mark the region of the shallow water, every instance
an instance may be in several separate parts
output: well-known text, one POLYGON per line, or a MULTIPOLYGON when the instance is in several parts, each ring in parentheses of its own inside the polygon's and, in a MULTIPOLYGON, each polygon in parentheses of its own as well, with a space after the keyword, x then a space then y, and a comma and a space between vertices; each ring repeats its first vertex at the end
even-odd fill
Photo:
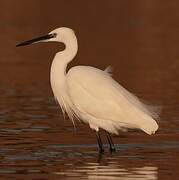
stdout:
MULTIPOLYGON (((178 156, 179 152, 179 129, 177 98, 170 101, 163 99, 157 94, 151 94, 145 91, 137 95, 143 96, 152 101, 156 101, 159 105, 163 105, 162 118, 159 122, 160 128, 157 134, 153 136, 149 136, 140 131, 130 131, 113 137, 114 141, 116 145, 117 151, 111 154, 108 150, 105 134, 102 131, 102 136, 105 147, 105 152, 102 156, 98 153, 96 141, 94 132, 89 129, 88 126, 78 123, 76 129, 73 128, 72 123, 66 118, 64 121, 62 114, 51 93, 48 81, 41 81, 46 78, 39 76, 35 77, 36 72, 31 78, 27 78, 27 74, 32 74, 28 71, 25 77, 21 76, 27 69, 23 69, 27 66, 12 66, 5 70, 7 72, 13 70, 14 74, 9 76, 5 82, 2 78, 0 92, 2 95, 0 98, 0 136, 1 140, 0 147, 0 175, 1 179, 17 180, 28 179, 38 180, 55 179, 121 179, 125 180, 144 179, 150 180, 163 179, 177 179, 179 175, 178 166, 179 168, 179 160, 178 156), (12 76, 15 79, 12 82, 12 76)), ((34 72, 44 69, 43 68, 32 66, 34 72)), ((175 94, 176 89, 172 90, 175 94)))
POLYGON ((143 179, 158 180, 179 179, 179 70, 179 22, 179 1, 146 0, 132 1, 111 1, 107 0, 99 1, 66 1, 60 0, 47 1, 1 0, 0 9, 0 25, 1 29, 0 38, 0 157, 0 180, 27 180, 92 179, 113 180, 117 179, 128 180, 143 179), (78 123, 75 131, 69 119, 63 119, 61 111, 55 102, 50 88, 49 77, 50 65, 55 53, 65 47, 54 43, 46 44, 37 44, 30 47, 16 48, 16 44, 24 40, 43 35, 55 28, 62 26, 67 26, 73 28, 78 38, 79 46, 79 52, 72 64, 92 65, 103 69, 109 65, 114 66, 114 77, 126 88, 147 102, 162 106, 161 118, 158 131, 154 136, 149 136, 140 131, 130 131, 126 133, 121 132, 119 136, 112 136, 118 150, 114 153, 109 153, 105 135, 102 131, 102 138, 105 145, 105 152, 102 156, 98 153, 95 133, 86 125, 78 123))

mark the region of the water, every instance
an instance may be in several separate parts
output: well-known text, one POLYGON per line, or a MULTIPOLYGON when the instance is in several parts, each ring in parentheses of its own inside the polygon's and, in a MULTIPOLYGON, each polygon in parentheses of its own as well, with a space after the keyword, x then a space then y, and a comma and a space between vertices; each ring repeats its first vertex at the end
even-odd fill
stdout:
POLYGON ((0 156, 0 180, 24 180, 95 179, 110 180, 117 179, 128 180, 143 179, 158 180, 179 179, 179 72, 179 33, 179 1, 175 0, 171 1, 142 0, 136 1, 111 1, 107 0, 99 1, 66 1, 60 0, 47 1, 1 0, 0 11, 0 26, 1 30, 0 37, 0 156), (78 37, 79 47, 79 52, 73 65, 82 64, 104 68, 111 64, 114 68, 114 77, 125 87, 138 96, 153 104, 161 105, 162 109, 158 132, 153 136, 149 136, 140 131, 130 131, 126 133, 120 133, 119 137, 112 136, 117 148, 117 152, 109 154, 105 134, 102 132, 102 138, 105 145, 105 152, 102 156, 98 155, 95 133, 86 125, 78 124, 76 132, 68 119, 64 120, 60 110, 54 100, 49 83, 49 69, 51 61, 57 51, 64 48, 54 43, 34 45, 17 49, 15 45, 21 41, 42 35, 60 26, 67 26, 73 28, 78 37))
MULTIPOLYGON (((4 79, 1 75, 0 104, 0 179, 18 180, 29 179, 38 180, 61 179, 107 179, 111 180, 120 179, 126 180, 143 179, 151 180, 164 179, 177 179, 179 175, 178 166, 179 168, 179 161, 178 157, 179 151, 179 135, 178 126, 179 128, 177 98, 170 101, 161 98, 160 94, 156 94, 145 91, 137 95, 143 96, 149 100, 154 101, 163 106, 162 115, 162 120, 159 122, 160 128, 157 134, 153 136, 149 136, 139 131, 130 131, 127 133, 120 133, 119 137, 115 136, 113 138, 116 145, 117 151, 111 154, 108 150, 105 134, 101 133, 105 146, 105 153, 101 156, 97 150, 97 146, 94 132, 89 129, 87 125, 78 124, 75 131, 71 122, 67 119, 64 120, 60 110, 53 98, 48 81, 44 75, 48 76, 47 72, 44 73, 43 67, 33 65, 29 67, 25 65, 17 66, 13 65, 5 68, 1 72, 2 74, 9 71, 13 73, 4 79), (26 70, 33 69, 34 74, 26 70), (39 70, 42 75, 37 76, 39 70)), ((169 96, 170 92, 176 93, 177 89, 173 89, 164 97, 169 96)))

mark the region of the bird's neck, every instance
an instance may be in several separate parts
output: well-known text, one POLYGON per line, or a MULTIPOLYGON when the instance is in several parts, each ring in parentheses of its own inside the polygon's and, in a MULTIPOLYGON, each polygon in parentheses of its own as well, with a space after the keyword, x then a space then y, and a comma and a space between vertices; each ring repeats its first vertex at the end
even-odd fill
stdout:
POLYGON ((55 56, 51 66, 51 76, 50 80, 51 80, 52 89, 56 88, 60 88, 61 85, 62 87, 66 77, 66 69, 69 62, 73 60, 73 59, 77 53, 78 47, 77 40, 75 36, 73 36, 68 39, 65 39, 63 43, 65 44, 65 50, 57 53, 55 56))

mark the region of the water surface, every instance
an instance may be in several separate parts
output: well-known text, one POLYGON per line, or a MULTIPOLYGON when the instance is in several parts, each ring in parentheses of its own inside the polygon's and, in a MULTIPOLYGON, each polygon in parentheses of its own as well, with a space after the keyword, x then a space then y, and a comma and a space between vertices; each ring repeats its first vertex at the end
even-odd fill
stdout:
MULTIPOLYGON (((0 114, 0 136, 1 140, 0 147, 0 175, 1 179, 12 179, 16 180, 29 179, 37 180, 62 179, 122 179, 126 180, 131 179, 148 179, 152 180, 161 179, 168 179, 170 178, 177 179, 178 175, 179 160, 178 156, 179 152, 179 134, 178 103, 176 99, 169 101, 161 98, 159 94, 150 93, 146 91, 142 92, 136 92, 140 96, 145 97, 152 102, 156 102, 163 107, 160 121, 159 122, 160 128, 156 135, 149 136, 140 131, 130 131, 113 137, 117 150, 115 153, 109 153, 106 138, 103 131, 102 136, 105 147, 105 152, 102 156, 98 153, 96 141, 94 132, 88 128, 88 126, 78 122, 75 130, 72 124, 67 118, 64 120, 61 112, 54 99, 47 81, 41 81, 44 77, 34 75, 26 81, 26 77, 20 76, 23 73, 30 76, 31 72, 25 72, 24 68, 27 66, 21 66, 14 66, 8 67, 9 72, 11 70, 15 72, 13 75, 15 80, 11 81, 1 81, 0 114)), ((30 67, 35 71, 44 68, 33 66, 30 67)), ((172 93, 176 93, 174 88, 172 93)))

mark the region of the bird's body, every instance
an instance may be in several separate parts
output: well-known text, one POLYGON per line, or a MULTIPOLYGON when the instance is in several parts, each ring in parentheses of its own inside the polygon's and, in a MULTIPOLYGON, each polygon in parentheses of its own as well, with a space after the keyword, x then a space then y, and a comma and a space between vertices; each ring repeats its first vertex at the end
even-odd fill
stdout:
POLYGON ((139 101, 135 96, 130 93, 114 80, 113 79, 108 72, 93 67, 87 66, 79 66, 73 67, 66 73, 66 68, 68 64, 75 56, 77 52, 78 48, 77 40, 75 35, 72 31, 68 29, 65 33, 67 35, 63 38, 63 42, 66 46, 66 49, 64 51, 57 53, 52 63, 51 70, 51 84, 55 97, 59 103, 64 113, 66 111, 68 115, 72 121, 74 116, 78 118, 86 123, 88 123, 91 128, 97 131, 101 128, 111 133, 118 134, 118 130, 124 130, 127 128, 132 128, 141 129, 149 134, 153 134, 157 130, 158 126, 153 117, 154 113, 147 110, 146 106, 139 101))
POLYGON ((86 66, 78 66, 73 68, 67 73, 66 80, 66 90, 68 94, 69 98, 72 102, 72 108, 70 109, 75 109, 75 114, 81 119, 85 122, 89 123, 90 127, 98 131, 100 127, 111 133, 118 134, 118 130, 125 130, 128 128, 132 128, 141 129, 149 134, 153 134, 157 130, 158 126, 155 121, 150 115, 154 115, 149 112, 146 108, 136 97, 131 94, 116 82, 112 78, 107 72, 92 67, 86 66))
POLYGON ((76 37, 72 29, 66 28, 59 28, 49 33, 48 36, 55 36, 46 41, 56 41, 64 43, 66 47, 65 50, 56 54, 51 67, 51 77, 50 79, 52 88, 54 95, 61 107, 63 112, 68 114, 69 118, 73 120, 73 116, 81 120, 86 123, 88 123, 90 127, 98 132, 100 128, 105 130, 110 133, 118 134, 118 130, 125 130, 128 128, 140 129, 149 134, 153 134, 158 129, 158 125, 154 119, 156 115, 153 111, 148 109, 146 105, 142 103, 139 99, 129 92, 111 77, 107 70, 101 70, 93 67, 87 66, 80 66, 72 67, 67 73, 66 70, 67 66, 70 61, 72 61, 76 54, 78 49, 78 45, 76 37))

